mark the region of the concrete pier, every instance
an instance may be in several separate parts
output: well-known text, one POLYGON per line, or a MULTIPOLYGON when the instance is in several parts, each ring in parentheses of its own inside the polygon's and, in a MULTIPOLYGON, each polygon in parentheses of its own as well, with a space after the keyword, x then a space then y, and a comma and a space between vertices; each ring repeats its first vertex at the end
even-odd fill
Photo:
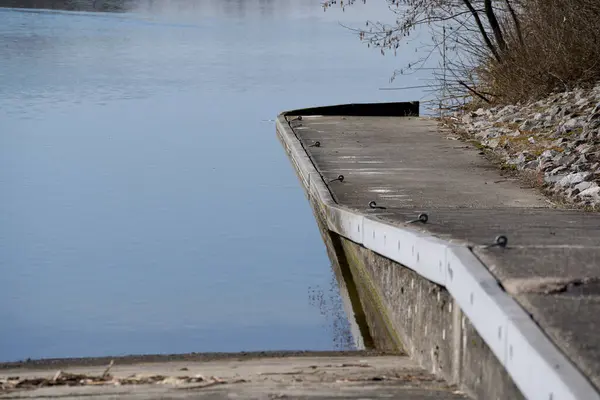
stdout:
POLYGON ((349 270, 359 298, 359 312, 369 324, 370 337, 379 348, 404 349, 421 365, 479 398, 597 399, 600 385, 600 343, 598 334, 600 322, 600 214, 553 208, 542 195, 501 172, 480 154, 478 149, 441 130, 435 120, 419 117, 416 102, 379 105, 348 105, 299 110, 279 115, 276 129, 308 196, 334 263, 349 270))

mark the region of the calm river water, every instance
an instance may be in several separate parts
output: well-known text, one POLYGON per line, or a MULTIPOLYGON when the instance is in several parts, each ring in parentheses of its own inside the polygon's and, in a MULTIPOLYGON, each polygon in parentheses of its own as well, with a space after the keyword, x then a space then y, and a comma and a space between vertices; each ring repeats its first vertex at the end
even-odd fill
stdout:
POLYGON ((353 347, 327 255, 302 189, 275 135, 274 119, 278 112, 292 108, 348 102, 418 100, 423 93, 377 90, 389 86, 389 76, 403 61, 371 51, 338 23, 363 26, 365 19, 387 14, 383 3, 324 13, 317 0, 201 0, 149 2, 126 13, 98 13, 0 8, 0 361, 34 358, 216 351, 244 351, 278 349, 345 349, 353 347))

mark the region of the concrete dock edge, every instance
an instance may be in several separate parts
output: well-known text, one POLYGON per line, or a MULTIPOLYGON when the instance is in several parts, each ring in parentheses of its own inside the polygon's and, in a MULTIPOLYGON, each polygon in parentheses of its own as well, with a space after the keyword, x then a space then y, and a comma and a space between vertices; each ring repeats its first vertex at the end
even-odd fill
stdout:
MULTIPOLYGON (((321 175, 311 160, 309 153, 289 125, 288 115, 319 115, 316 111, 326 111, 322 108, 305 113, 301 110, 279 115, 276 121, 276 130, 312 202, 317 204, 329 230, 348 240, 413 271, 427 280, 445 288, 522 393, 525 398, 545 400, 570 399, 600 399, 600 395, 582 373, 571 363, 513 298, 505 292, 488 270, 467 247, 458 243, 452 243, 412 229, 408 226, 393 225, 380 221, 375 217, 337 204, 321 175)), ((457 374, 456 379, 467 385, 468 378, 457 374)), ((455 323, 460 323, 460 318, 455 318, 455 323)))

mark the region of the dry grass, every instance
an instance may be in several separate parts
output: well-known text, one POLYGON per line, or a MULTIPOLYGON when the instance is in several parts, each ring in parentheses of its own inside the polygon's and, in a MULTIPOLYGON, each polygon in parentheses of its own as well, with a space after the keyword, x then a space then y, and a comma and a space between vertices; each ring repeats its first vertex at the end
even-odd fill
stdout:
POLYGON ((554 92, 592 85, 600 81, 600 0, 529 0, 519 6, 520 22, 523 40, 522 44, 518 37, 515 25, 505 20, 503 24, 508 48, 502 53, 500 62, 492 57, 482 57, 477 70, 481 85, 489 92, 496 94, 494 101, 498 103, 516 103, 540 98, 554 92))

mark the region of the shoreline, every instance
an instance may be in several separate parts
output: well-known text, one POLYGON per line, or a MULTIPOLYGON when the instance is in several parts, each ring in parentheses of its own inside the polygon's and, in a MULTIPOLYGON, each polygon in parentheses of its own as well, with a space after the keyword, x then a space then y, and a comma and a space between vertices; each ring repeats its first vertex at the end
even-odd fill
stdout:
POLYGON ((128 365, 152 363, 179 362, 203 362, 225 360, 245 360, 279 358, 306 357, 332 357, 363 356, 367 357, 380 356, 401 355, 401 353, 372 350, 338 351, 309 351, 266 351, 221 353, 215 352, 172 354, 159 354, 137 355, 90 357, 37 359, 8 362, 0 362, 0 373, 5 370, 25 369, 23 370, 37 369, 75 368, 84 367, 97 367, 106 366, 113 362, 119 365, 128 365))

